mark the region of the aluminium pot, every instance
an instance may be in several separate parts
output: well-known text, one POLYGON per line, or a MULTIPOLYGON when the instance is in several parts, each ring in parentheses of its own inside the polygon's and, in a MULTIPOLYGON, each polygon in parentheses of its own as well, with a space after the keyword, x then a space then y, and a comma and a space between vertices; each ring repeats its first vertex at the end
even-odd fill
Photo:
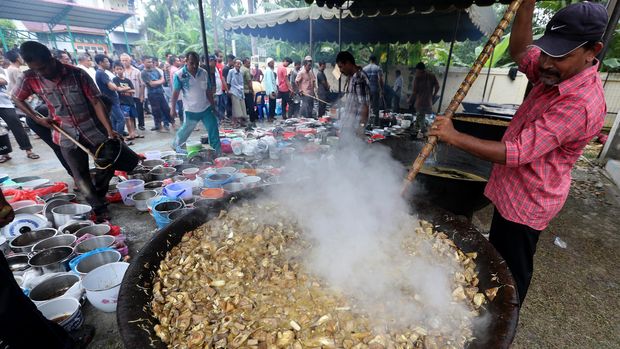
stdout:
MULTIPOLYGON (((167 347, 154 332, 153 326, 159 323, 150 310, 149 306, 152 300, 153 277, 167 252, 179 244, 185 232, 192 231, 211 219, 217 218, 221 210, 227 210, 233 205, 259 197, 269 188, 257 188, 236 193, 231 197, 211 201, 209 205, 194 210, 194 214, 184 215, 157 232, 133 259, 124 277, 118 299, 117 320, 121 337, 126 347, 163 349, 167 347), (143 319, 151 325, 145 327, 134 321, 136 319, 143 319)), ((499 283, 507 287, 501 287, 493 301, 489 302, 485 308, 481 310, 481 316, 488 320, 487 328, 478 327, 474 328, 474 340, 468 344, 467 348, 508 348, 515 335, 519 311, 519 303, 513 278, 500 255, 486 239, 474 228, 443 209, 433 206, 426 201, 422 202, 415 201, 410 203, 419 217, 431 222, 447 235, 464 253, 475 252, 479 253, 476 262, 480 289, 495 287, 499 283)))
POLYGON ((109 247, 113 245, 115 241, 115 237, 108 235, 104 235, 102 236, 96 236, 82 241, 76 245, 74 250, 76 254, 83 254, 96 249, 109 247))
POLYGON ((81 204, 66 204, 68 205, 63 205, 53 208, 52 211, 53 216, 56 227, 60 227, 73 220, 80 220, 84 221, 89 219, 92 210, 92 206, 81 204))
POLYGON ((55 247, 66 246, 71 246, 75 243, 76 239, 75 235, 67 234, 61 234, 46 239, 41 241, 37 243, 32 247, 32 252, 36 252, 55 247))
POLYGON ((69 262, 73 255, 73 248, 68 246, 59 246, 37 252, 30 258, 28 262, 31 267, 36 268, 45 273, 52 273, 69 271, 69 262))
POLYGON ((80 281, 79 275, 71 274, 59 274, 51 277, 41 282, 34 287, 29 294, 29 298, 35 302, 43 302, 64 296, 70 288, 80 281))
POLYGON ((24 233, 11 240, 9 244, 10 248, 17 253, 30 253, 34 245, 41 241, 54 236, 58 233, 56 229, 50 228, 43 228, 24 233))

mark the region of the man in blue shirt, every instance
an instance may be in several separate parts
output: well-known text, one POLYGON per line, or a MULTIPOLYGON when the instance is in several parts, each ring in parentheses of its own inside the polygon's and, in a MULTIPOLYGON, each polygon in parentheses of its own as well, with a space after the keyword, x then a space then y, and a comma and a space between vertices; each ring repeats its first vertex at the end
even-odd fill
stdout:
POLYGON ((377 60, 376 56, 371 56, 369 64, 363 68, 363 72, 367 75, 369 81, 371 105, 373 121, 376 126, 380 125, 379 124, 379 111, 381 103, 381 99, 383 98, 383 73, 381 68, 377 64, 377 60))
POLYGON ((163 121, 165 131, 169 131, 169 126, 171 122, 170 113, 170 109, 166 100, 162 86, 165 81, 164 77, 159 72, 154 65, 153 58, 148 56, 144 59, 145 69, 141 72, 141 77, 148 91, 148 99, 150 103, 152 112, 154 119, 154 126, 150 131, 160 131, 163 121))
POLYGON ((97 54, 95 57, 95 61, 98 66, 98 69, 96 73, 96 83, 101 93, 107 96, 112 102, 110 119, 112 128, 120 135, 124 135, 124 130, 125 122, 123 113, 120 106, 120 101, 118 92, 124 92, 129 90, 129 87, 120 87, 115 85, 105 71, 109 70, 111 65, 108 57, 102 54, 97 54))

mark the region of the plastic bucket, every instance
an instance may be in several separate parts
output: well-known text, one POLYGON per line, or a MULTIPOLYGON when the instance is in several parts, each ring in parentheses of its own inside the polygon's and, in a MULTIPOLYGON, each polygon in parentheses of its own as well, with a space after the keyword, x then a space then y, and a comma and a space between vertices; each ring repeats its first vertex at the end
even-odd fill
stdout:
POLYGON ((101 266, 89 272, 82 281, 82 285, 86 291, 87 298, 94 307, 105 312, 114 312, 116 309, 121 282, 130 263, 120 262, 116 262, 101 266))
POLYGON ((200 195, 204 198, 207 199, 218 199, 223 197, 225 193, 224 189, 220 188, 209 188, 203 190, 200 195))
POLYGON ((120 139, 109 139, 100 145, 95 154, 95 163, 98 168, 111 168, 115 170, 129 172, 133 170, 138 164, 141 158, 120 139))
POLYGON ((244 185, 244 186, 248 188, 252 188, 258 186, 262 179, 260 178, 262 177, 254 176, 247 176, 240 179, 240 183, 244 185))
POLYGON ((129 195, 135 193, 144 191, 144 186, 145 182, 142 180, 135 179, 133 180, 128 180, 117 184, 117 188, 120 194, 125 205, 131 206, 135 204, 129 197, 129 195))
POLYGON ((83 319, 79 301, 73 298, 66 298, 62 298, 54 299, 39 305, 38 310, 48 319, 60 325, 67 331, 77 330, 83 325, 83 319))
POLYGON ((192 194, 192 183, 185 181, 183 182, 179 182, 173 183, 168 185, 163 189, 162 194, 172 199, 191 199, 193 195, 192 194))

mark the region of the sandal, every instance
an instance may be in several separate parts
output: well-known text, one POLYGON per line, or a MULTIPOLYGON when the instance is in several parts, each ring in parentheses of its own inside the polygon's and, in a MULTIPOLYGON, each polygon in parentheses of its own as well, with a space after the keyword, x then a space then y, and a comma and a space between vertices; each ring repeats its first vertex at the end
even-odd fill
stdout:
POLYGON ((138 135, 134 138, 139 138, 137 139, 141 138, 145 138, 144 135, 138 135))
POLYGON ((31 153, 27 154, 27 157, 30 159, 39 159, 40 157, 40 156, 34 153, 31 153))
POLYGON ((11 160, 11 158, 5 155, 6 156, 2 156, 0 159, 0 163, 3 163, 7 161, 11 160))

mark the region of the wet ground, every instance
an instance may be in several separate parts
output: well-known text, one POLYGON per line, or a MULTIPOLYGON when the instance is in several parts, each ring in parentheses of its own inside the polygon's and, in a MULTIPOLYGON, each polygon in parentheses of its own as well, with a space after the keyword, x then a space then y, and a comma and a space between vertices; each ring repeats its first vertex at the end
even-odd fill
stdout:
MULTIPOLYGON (((594 167, 582 160, 574 172, 574 184, 565 207, 541 236, 536 256, 534 278, 521 314, 513 348, 620 348, 620 271, 617 267, 620 263, 620 236, 618 227, 620 222, 620 191, 594 167), (567 248, 561 248, 553 243, 556 237, 567 243, 567 248)), ((7 173, 13 177, 28 175, 36 175, 55 180, 70 180, 48 147, 39 140, 33 140, 35 151, 42 156, 40 160, 28 160, 22 151, 17 150, 12 153, 13 160, 0 165, 0 172, 7 173)), ((156 226, 151 216, 121 205, 111 205, 111 211, 114 224, 120 225, 127 236, 131 254, 135 254, 156 232, 156 226)), ((94 341, 88 348, 123 348, 118 332, 115 313, 103 313, 95 309, 87 303, 83 309, 86 323, 95 326, 97 331, 94 341)), ((138 152, 149 150, 168 150, 172 134, 145 131, 146 138, 137 141, 133 148, 138 152)), ((492 209, 488 207, 475 215, 473 223, 483 231, 488 230, 492 209)), ((202 132, 195 132, 192 137, 198 140, 202 132)))

